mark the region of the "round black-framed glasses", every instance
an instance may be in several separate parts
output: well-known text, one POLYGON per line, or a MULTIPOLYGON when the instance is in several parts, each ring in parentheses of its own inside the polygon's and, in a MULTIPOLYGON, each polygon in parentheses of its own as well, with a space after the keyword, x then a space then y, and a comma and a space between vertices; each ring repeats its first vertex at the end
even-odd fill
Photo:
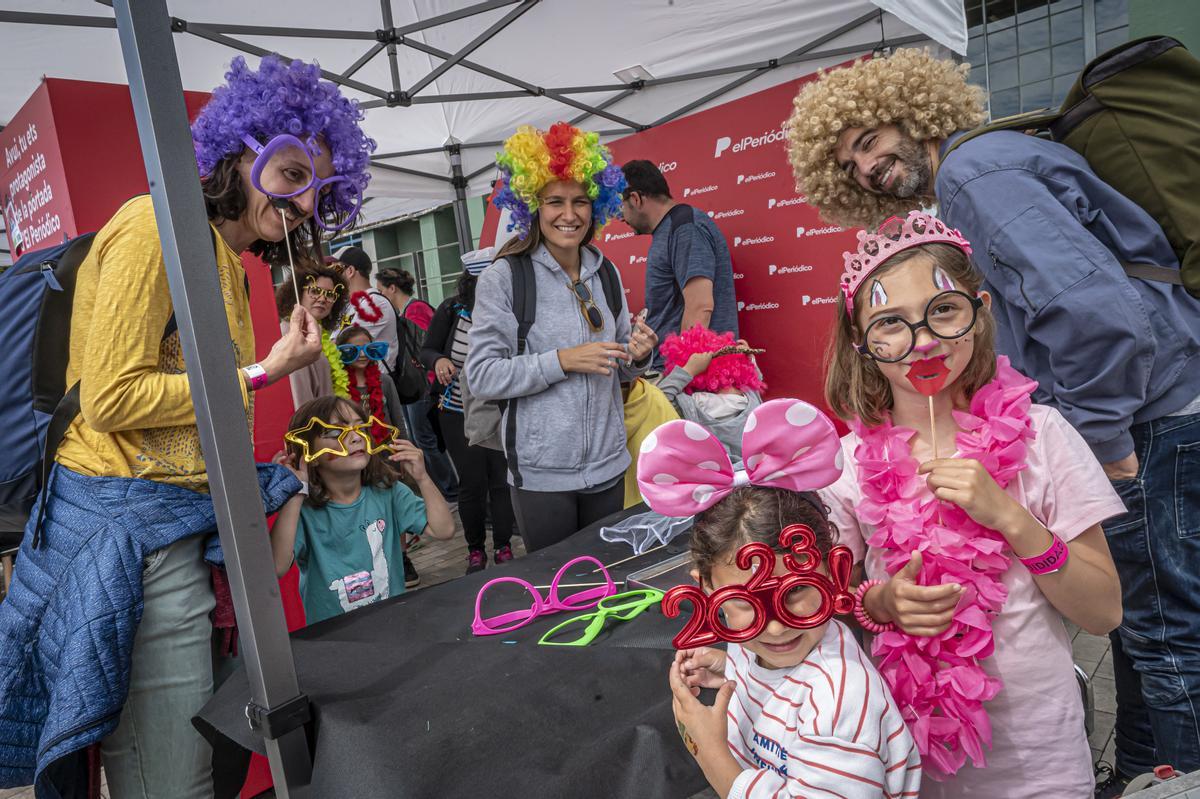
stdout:
POLYGON ((922 320, 914 323, 894 314, 883 316, 871 322, 866 329, 862 343, 856 346, 859 353, 881 363, 896 363, 907 357, 915 347, 918 330, 926 327, 935 337, 945 340, 957 339, 967 334, 974 326, 983 301, 978 297, 972 297, 961 291, 953 290, 939 293, 927 303, 922 320))

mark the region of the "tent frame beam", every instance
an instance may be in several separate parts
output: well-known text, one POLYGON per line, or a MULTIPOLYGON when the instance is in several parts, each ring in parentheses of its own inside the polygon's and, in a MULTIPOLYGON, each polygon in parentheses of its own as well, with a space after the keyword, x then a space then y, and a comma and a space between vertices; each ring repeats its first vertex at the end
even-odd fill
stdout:
MULTIPOLYGON (((855 45, 825 50, 817 48, 873 20, 882 18, 882 10, 872 10, 778 58, 625 83, 545 88, 469 60, 465 57, 501 32, 540 1, 536 0, 489 0, 400 27, 393 24, 390 0, 380 0, 383 28, 375 31, 329 30, 190 22, 173 16, 171 30, 176 33, 187 33, 255 56, 283 55, 227 35, 231 34, 360 40, 376 39, 374 45, 341 74, 321 70, 322 76, 337 84, 377 98, 359 103, 363 109, 527 97, 546 97, 582 111, 570 121, 573 125, 597 115, 622 127, 599 132, 603 137, 643 131, 678 118, 779 67, 805 61, 866 52, 867 45, 855 45), (737 78, 646 125, 607 110, 635 93, 650 87, 740 73, 737 78), (427 44, 407 38, 408 34, 512 5, 517 6, 457 52, 452 54, 427 44), (456 65, 514 86, 515 90, 418 96, 419 92, 456 65), (400 45, 442 59, 442 63, 407 90, 400 87, 396 52, 400 45), (382 50, 387 50, 392 87, 389 91, 355 80, 351 77, 382 50), (568 95, 606 92, 617 93, 597 104, 589 104, 568 95)), ((0 10, 0 22, 113 28, 116 21, 103 17, 0 10)), ((450 145, 376 155, 372 159, 373 165, 453 184, 454 178, 384 164, 382 160, 450 151, 450 145)), ((887 40, 885 35, 880 45, 900 46, 928 39, 919 34, 887 40)), ((500 141, 458 143, 452 146, 460 150, 499 146, 500 141)), ((469 180, 489 169, 490 165, 465 177, 469 180)), ((113 0, 96 0, 109 6, 113 0)))
MULTIPOLYGON (((406 93, 411 98, 443 74, 502 31, 536 5, 541 0, 523 0, 520 4, 478 36, 465 45, 458 51, 414 84, 406 93)), ((390 0, 382 0, 386 4, 390 0)))
POLYGON ((311 778, 311 758, 304 726, 311 714, 307 697, 300 690, 277 582, 273 578, 274 566, 248 429, 226 421, 244 416, 238 371, 228 333, 216 262, 200 186, 166 0, 115 0, 114 11, 173 304, 194 405, 197 426, 235 610, 251 695, 246 711, 253 727, 263 735, 277 794, 282 797, 308 797, 311 778))

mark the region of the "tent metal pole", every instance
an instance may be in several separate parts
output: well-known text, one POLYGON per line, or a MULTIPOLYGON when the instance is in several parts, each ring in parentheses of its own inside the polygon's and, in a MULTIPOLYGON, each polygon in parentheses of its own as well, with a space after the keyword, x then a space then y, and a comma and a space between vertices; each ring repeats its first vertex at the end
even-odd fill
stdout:
MULTIPOLYGON (((392 92, 397 95, 401 92, 401 88, 397 57, 397 49, 394 36, 390 34, 394 27, 394 22, 391 4, 391 0, 380 0, 383 29, 387 34, 383 39, 386 46, 391 82, 392 92)), ((389 96, 388 102, 392 101, 389 96)))
MULTIPOLYGON (((378 162, 373 159, 370 162, 372 167, 388 170, 444 183, 452 181, 450 177, 394 165, 385 163, 378 162)), ((445 148, 436 148, 438 152, 444 151, 445 148)))
MULTIPOLYGON (((261 57, 271 55, 277 55, 288 60, 294 60, 290 57, 226 35, 203 25, 176 18, 172 20, 173 31, 186 32, 201 38, 244 52, 261 57)), ((388 98, 388 93, 379 88, 343 77, 336 73, 321 68, 320 74, 332 82, 383 99, 388 98)))
POLYGON ((461 256, 474 249, 474 241, 471 233, 466 194, 466 189, 468 182, 463 173, 460 145, 456 143, 447 146, 446 151, 450 161, 452 177, 451 181, 455 191, 454 212, 455 224, 460 253, 461 256))
MULTIPOLYGON (((463 58, 459 63, 464 67, 523 89, 531 95, 548 97, 559 102, 608 119, 619 124, 638 130, 645 129, 643 124, 597 109, 593 106, 583 103, 553 90, 540 87, 463 58)), ((452 54, 438 48, 414 40, 404 39, 403 44, 419 51, 445 59, 451 58, 452 54)))
POLYGON ((107 28, 115 28, 116 24, 114 19, 106 17, 45 13, 0 10, 0 22, 65 26, 107 28))
MULTIPOLYGON (((600 110, 608 108, 635 93, 637 89, 631 88, 627 88, 619 93, 599 104, 596 108, 600 110)), ((594 115, 592 112, 588 111, 570 120, 570 124, 576 125, 594 115)))
POLYGON ((384 49, 384 45, 377 42, 362 56, 358 59, 345 71, 341 73, 340 77, 344 80, 350 78, 360 69, 377 55, 380 51, 384 49))
POLYGON ((165 0, 118 0, 114 3, 118 30, 174 308, 176 313, 204 458, 237 618, 252 699, 246 714, 260 721, 278 796, 305 797, 311 777, 311 762, 303 724, 309 716, 308 698, 300 693, 271 552, 249 438, 242 420, 244 410, 222 301, 214 253, 202 195, 165 0))
POLYGON ((405 25, 393 29, 392 33, 397 36, 402 36, 444 24, 499 8, 514 4, 523 0, 488 0, 487 2, 483 2, 405 25))
MULTIPOLYGON (((509 26, 537 4, 540 0, 523 0, 518 6, 512 9, 500 19, 479 35, 465 45, 452 56, 444 61, 406 91, 409 96, 414 96, 444 73, 509 26)), ((382 0, 386 4, 390 0, 382 0)))
MULTIPOLYGON (((400 158, 417 155, 429 155, 433 152, 445 152, 445 144, 439 148, 423 148, 419 150, 402 150, 394 152, 379 152, 371 157, 371 162, 378 167, 384 167, 389 165, 375 162, 389 158, 400 158)), ((474 150, 496 148, 504 143, 504 139, 497 139, 492 142, 464 142, 457 147, 461 150, 474 150)), ((618 127, 605 131, 596 131, 596 136, 622 136, 626 133, 633 133, 635 128, 625 127, 618 127)), ((491 169, 493 164, 488 164, 487 168, 491 169)))

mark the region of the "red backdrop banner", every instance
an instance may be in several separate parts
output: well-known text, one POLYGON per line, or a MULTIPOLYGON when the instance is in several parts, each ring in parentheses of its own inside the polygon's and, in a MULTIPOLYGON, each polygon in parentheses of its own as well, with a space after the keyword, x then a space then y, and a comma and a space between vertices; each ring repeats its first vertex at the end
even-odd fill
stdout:
MULTIPOLYGON (((724 234, 732 257, 741 336, 767 352, 759 357, 770 397, 794 396, 823 406, 822 381, 824 351, 831 327, 843 252, 855 244, 854 232, 822 221, 815 209, 796 193, 783 127, 799 87, 816 76, 809 75, 610 143, 617 164, 644 158, 657 164, 671 187, 673 198, 707 212, 724 234)), ((612 222, 597 238, 597 244, 620 269, 632 312, 644 305, 645 267, 651 236, 638 236, 622 222, 612 222)), ((509 236, 498 228, 500 213, 490 205, 484 229, 484 245, 509 236)))

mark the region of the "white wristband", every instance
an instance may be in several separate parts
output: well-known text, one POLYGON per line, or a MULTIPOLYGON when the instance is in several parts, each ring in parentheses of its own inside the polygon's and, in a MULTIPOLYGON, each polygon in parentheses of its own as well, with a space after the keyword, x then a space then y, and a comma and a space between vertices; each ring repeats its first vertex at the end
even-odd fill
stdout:
POLYGON ((300 489, 297 493, 298 495, 309 496, 310 494, 310 487, 308 482, 302 480, 300 489))

